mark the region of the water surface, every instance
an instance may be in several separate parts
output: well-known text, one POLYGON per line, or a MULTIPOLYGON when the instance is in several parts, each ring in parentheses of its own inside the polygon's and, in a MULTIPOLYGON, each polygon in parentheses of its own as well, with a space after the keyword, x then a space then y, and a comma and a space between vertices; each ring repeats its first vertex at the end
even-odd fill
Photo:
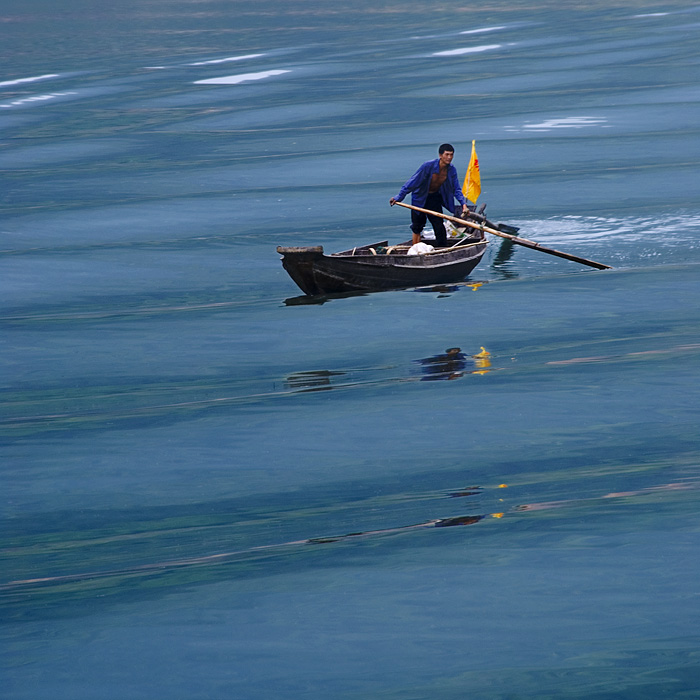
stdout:
POLYGON ((698 689, 697 566, 700 445, 698 438, 700 203, 697 196, 700 7, 688 2, 589 3, 584 9, 499 1, 480 8, 353 2, 337 8, 296 3, 128 2, 111 9, 72 0, 59 7, 39 1, 1 11, 5 59, 0 77, 2 411, 3 645, 5 695, 14 699, 234 698, 679 698, 694 697, 698 689), (303 302, 281 266, 276 245, 323 245, 328 251, 408 235, 409 212, 387 204, 405 179, 445 141, 455 144, 457 170, 463 174, 475 138, 488 216, 545 245, 614 266, 604 273, 494 239, 485 258, 464 284, 303 302), (434 360, 459 347, 459 363, 434 360))

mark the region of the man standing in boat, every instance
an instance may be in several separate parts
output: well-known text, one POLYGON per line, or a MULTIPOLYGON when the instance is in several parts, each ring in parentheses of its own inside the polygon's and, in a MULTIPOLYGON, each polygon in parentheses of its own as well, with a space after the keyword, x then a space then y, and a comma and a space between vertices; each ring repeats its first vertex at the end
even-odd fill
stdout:
MULTIPOLYGON (((454 147, 450 144, 446 143, 439 146, 439 158, 425 162, 403 186, 398 194, 390 200, 390 205, 401 202, 408 193, 412 192, 412 205, 440 213, 444 212, 443 207, 458 217, 462 217, 462 207, 466 207, 466 202, 459 183, 456 168, 451 164, 454 156, 454 147), (454 203, 455 197, 459 203, 455 209, 454 203)), ((413 244, 418 243, 427 220, 429 220, 435 233, 437 247, 446 247, 447 241, 444 220, 440 217, 411 210, 411 229, 413 233, 413 244)))

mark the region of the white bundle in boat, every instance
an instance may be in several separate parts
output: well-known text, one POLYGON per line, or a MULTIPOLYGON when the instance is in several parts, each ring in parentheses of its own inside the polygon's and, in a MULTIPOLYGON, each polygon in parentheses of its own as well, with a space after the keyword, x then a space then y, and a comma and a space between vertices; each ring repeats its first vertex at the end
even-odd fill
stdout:
POLYGON ((411 256, 414 255, 420 255, 428 253, 434 250, 433 246, 423 242, 419 242, 411 246, 407 252, 407 255, 411 256))

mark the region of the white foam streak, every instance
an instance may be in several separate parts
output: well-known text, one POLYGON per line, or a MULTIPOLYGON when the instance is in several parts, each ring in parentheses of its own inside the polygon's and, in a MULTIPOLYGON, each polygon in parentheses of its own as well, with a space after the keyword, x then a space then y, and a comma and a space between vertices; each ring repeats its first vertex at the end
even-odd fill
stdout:
POLYGON ((487 27, 478 29, 468 30, 460 32, 461 35, 469 35, 485 33, 496 31, 500 31, 506 29, 506 26, 497 26, 493 27, 487 27))
POLYGON ((573 117, 553 118, 537 123, 525 123, 519 128, 511 126, 505 127, 507 131, 548 131, 556 129, 580 128, 602 126, 608 121, 605 118, 588 116, 571 116, 573 117))
POLYGON ((433 56, 455 56, 483 52, 500 48, 502 47, 499 43, 494 45, 487 45, 472 47, 468 47, 444 51, 434 53, 433 56))
POLYGON ((193 84, 220 85, 232 85, 250 81, 254 81, 291 72, 288 70, 270 70, 261 72, 243 74, 200 80, 193 84))
POLYGON ((46 74, 44 75, 18 79, 0 82, 0 88, 4 87, 8 87, 50 79, 59 77, 59 74, 46 74))
POLYGON ((187 65, 194 66, 201 66, 219 64, 244 60, 262 57, 266 54, 259 53, 251 54, 212 60, 191 63, 187 65))
POLYGON ((6 109, 38 102, 43 102, 65 96, 74 95, 79 94, 76 92, 69 91, 67 92, 60 92, 41 95, 37 95, 24 98, 5 103, 0 103, 0 109, 6 109))

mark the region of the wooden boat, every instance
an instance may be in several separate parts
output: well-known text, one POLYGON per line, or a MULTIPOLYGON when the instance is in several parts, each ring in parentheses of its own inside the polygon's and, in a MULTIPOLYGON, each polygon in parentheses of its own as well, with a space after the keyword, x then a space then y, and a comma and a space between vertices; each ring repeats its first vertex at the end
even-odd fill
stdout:
POLYGON ((290 247, 278 246, 277 252, 281 254, 283 267, 303 292, 310 296, 354 292, 377 291, 452 283, 463 280, 478 264, 486 251, 487 243, 481 234, 476 237, 460 239, 446 248, 437 248, 432 252, 420 255, 407 255, 411 242, 390 246, 384 241, 326 255, 322 246, 304 247, 290 247))

